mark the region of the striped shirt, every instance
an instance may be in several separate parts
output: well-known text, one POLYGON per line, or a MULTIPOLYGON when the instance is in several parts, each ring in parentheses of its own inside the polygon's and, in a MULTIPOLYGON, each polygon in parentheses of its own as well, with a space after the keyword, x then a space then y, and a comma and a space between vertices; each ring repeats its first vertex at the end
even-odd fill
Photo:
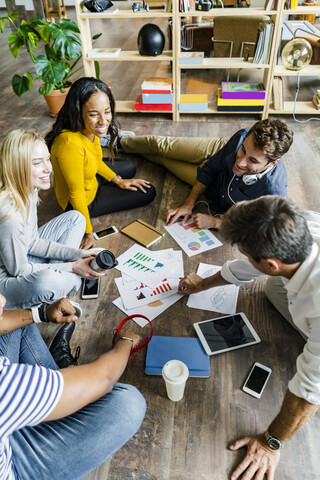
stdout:
POLYGON ((27 426, 33 426, 40 423, 50 414, 57 404, 61 396, 63 389, 63 378, 60 372, 47 369, 43 367, 20 364, 10 364, 10 361, 5 357, 0 357, 0 480, 15 480, 12 464, 12 452, 10 444, 10 435, 15 431, 27 426))

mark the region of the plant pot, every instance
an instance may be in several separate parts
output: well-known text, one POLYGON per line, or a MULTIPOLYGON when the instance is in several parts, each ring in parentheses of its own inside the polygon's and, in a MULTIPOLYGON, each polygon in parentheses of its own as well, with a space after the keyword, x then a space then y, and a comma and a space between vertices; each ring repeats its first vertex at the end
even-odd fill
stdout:
POLYGON ((71 84, 72 83, 68 82, 69 86, 65 88, 65 92, 63 93, 59 91, 61 90, 54 90, 48 95, 44 95, 44 97, 50 110, 50 114, 52 117, 56 117, 63 105, 65 101, 66 96, 71 88, 71 84))

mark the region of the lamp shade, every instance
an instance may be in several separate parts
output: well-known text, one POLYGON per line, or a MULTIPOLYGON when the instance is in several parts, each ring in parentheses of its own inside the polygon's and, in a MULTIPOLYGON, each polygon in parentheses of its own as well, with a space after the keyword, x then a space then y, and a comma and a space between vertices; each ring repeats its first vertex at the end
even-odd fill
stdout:
POLYGON ((281 56, 282 62, 285 67, 290 70, 300 70, 307 66, 310 62, 312 57, 312 48, 309 42, 302 38, 294 38, 287 43, 284 47, 282 51, 281 56))

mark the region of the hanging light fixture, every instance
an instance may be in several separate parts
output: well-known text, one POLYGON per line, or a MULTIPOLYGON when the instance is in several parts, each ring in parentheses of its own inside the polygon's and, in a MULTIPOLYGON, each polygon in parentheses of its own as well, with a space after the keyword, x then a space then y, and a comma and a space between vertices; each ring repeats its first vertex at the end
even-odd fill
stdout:
POLYGON ((312 58, 312 48, 309 42, 303 38, 296 37, 289 41, 284 47, 281 53, 282 62, 285 67, 290 70, 300 70, 307 66, 310 62, 312 58))

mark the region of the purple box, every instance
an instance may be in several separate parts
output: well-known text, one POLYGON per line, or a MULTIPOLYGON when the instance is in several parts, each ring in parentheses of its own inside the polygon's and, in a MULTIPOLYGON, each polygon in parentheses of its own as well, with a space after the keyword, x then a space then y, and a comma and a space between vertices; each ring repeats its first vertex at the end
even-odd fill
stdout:
POLYGON ((262 83, 254 82, 222 82, 222 93, 221 98, 224 99, 265 99, 266 93, 264 85, 262 83))

